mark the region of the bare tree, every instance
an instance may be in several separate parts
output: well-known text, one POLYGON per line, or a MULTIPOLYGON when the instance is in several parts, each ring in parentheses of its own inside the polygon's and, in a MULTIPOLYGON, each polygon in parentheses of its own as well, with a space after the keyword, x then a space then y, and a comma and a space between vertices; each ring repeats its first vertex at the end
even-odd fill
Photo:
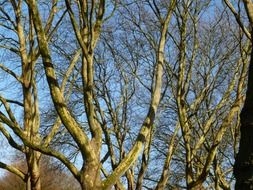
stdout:
MULTIPOLYGON (((26 182, 26 190, 35 189, 37 190, 41 189, 40 180, 40 161, 41 153, 25 146, 24 139, 34 143, 43 143, 39 133, 40 127, 40 116, 38 90, 38 71, 36 65, 40 55, 39 53, 39 49, 34 40, 35 35, 32 21, 28 11, 24 9, 24 1, 1 1, 1 47, 6 54, 4 56, 4 63, 0 64, 1 70, 5 72, 7 76, 5 81, 7 86, 5 90, 7 93, 0 94, 1 107, 0 118, 1 122, 0 126, 0 130, 11 146, 16 149, 25 154, 28 168, 26 172, 21 171, 13 166, 9 166, 1 162, 1 167, 15 174, 26 182), (8 85, 15 85, 14 88, 19 95, 11 94, 7 92, 8 85), (14 130, 11 133, 9 129, 14 130)), ((51 4, 45 4, 50 7, 44 28, 47 33, 47 39, 51 39, 53 33, 59 24, 66 12, 59 15, 59 20, 56 20, 56 24, 51 28, 54 18, 56 5, 57 1, 52 1, 51 4)), ((44 144, 47 147, 48 145, 54 135, 54 131, 51 131, 46 138, 44 144)), ((59 118, 55 125, 56 127, 60 125, 59 118)), ((64 87, 61 88, 64 92, 64 87)))
POLYGON ((6 61, 0 66, 7 76, 11 76, 24 96, 7 98, 8 93, 1 95, 0 130, 12 146, 27 155, 28 168, 25 172, 11 165, 0 164, 0 166, 14 173, 27 182, 31 180, 31 189, 40 189, 40 160, 41 154, 49 155, 59 160, 71 173, 79 183, 82 189, 154 189, 230 189, 233 181, 232 168, 238 141, 239 113, 244 100, 245 80, 248 63, 248 53, 251 46, 243 34, 249 39, 250 33, 233 7, 226 1, 242 30, 232 27, 233 21, 224 7, 211 1, 189 0, 154 1, 150 0, 132 1, 76 0, 42 2, 34 0, 21 1, 3 1, 3 5, 0 9, 3 21, 1 27, 13 34, 3 33, 1 47, 16 57, 17 69, 6 61), (209 11, 217 8, 216 14, 209 19, 209 11), (12 28, 20 22, 22 27, 12 28), (16 21, 12 20, 12 15, 16 15, 16 21), (19 38, 12 37, 17 33, 19 38))

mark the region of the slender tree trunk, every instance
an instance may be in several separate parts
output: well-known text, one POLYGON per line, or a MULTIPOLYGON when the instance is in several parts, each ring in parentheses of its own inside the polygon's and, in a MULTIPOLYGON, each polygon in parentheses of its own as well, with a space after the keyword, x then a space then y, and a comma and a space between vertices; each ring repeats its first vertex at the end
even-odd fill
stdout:
POLYGON ((28 172, 29 174, 26 187, 26 190, 41 190, 41 184, 40 167, 40 157, 41 153, 37 152, 32 150, 27 156, 28 163, 27 161, 28 167, 28 172))
POLYGON ((170 140, 167 153, 166 155, 167 155, 165 160, 162 173, 155 189, 156 190, 161 190, 165 189, 167 183, 169 179, 170 165, 175 148, 175 142, 177 135, 178 132, 180 128, 180 124, 178 122, 177 124, 174 133, 170 140))
POLYGON ((29 175, 26 180, 26 188, 24 189, 29 190, 31 190, 31 183, 30 179, 31 179, 30 175, 29 175))
POLYGON ((41 182, 40 169, 40 165, 39 160, 35 159, 37 160, 34 160, 33 165, 31 176, 31 186, 32 186, 31 190, 41 190, 41 182))
POLYGON ((240 146, 238 154, 237 153, 234 169, 234 173, 236 180, 235 190, 244 190, 253 189, 253 49, 252 47, 251 55, 251 59, 249 67, 248 80, 247 90, 245 103, 240 115, 241 119, 241 123, 240 132, 241 130, 240 146))
POLYGON ((127 172, 126 170, 127 185, 127 189, 130 190, 134 190, 134 176, 131 174, 133 174, 130 168, 127 172))

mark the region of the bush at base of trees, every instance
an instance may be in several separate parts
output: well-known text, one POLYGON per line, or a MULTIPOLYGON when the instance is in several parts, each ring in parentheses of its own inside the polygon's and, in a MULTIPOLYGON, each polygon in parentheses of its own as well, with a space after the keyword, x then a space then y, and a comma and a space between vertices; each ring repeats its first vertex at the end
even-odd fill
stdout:
MULTIPOLYGON (((43 163, 41 167, 41 189, 46 190, 80 190, 80 187, 77 181, 70 175, 56 165, 52 163, 48 157, 43 157, 43 163)), ((6 171, 2 177, 0 179, 0 190, 26 190, 26 185, 24 181, 16 175, 6 171)), ((16 161, 13 165, 21 170, 26 172, 27 169, 24 161, 16 161)))

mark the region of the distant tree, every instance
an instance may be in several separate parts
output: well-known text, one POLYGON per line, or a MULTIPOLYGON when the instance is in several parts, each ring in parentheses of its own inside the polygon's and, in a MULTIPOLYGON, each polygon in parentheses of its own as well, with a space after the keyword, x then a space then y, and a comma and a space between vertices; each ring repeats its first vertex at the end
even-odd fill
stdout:
MULTIPOLYGON (((42 163, 40 171, 41 175, 41 188, 44 190, 79 190, 80 188, 79 184, 78 183, 72 175, 67 175, 64 171, 57 167, 57 165, 53 164, 51 160, 47 157, 44 156, 40 159, 42 159, 42 163)), ((0 189, 7 190, 25 190, 26 188, 26 183, 21 178, 14 174, 10 172, 6 171, 2 177, 0 179, 0 189)), ((21 161, 20 162, 20 158, 19 157, 19 161, 11 165, 26 173, 27 169, 26 163, 25 160, 21 161)))

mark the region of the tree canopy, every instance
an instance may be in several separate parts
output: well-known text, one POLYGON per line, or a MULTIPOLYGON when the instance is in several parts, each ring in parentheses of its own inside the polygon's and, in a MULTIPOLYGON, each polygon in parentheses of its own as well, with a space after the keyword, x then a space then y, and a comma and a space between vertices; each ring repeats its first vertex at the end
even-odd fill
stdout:
POLYGON ((226 0, 208 1, 196 0, 67 0, 0 0, 0 124, 1 140, 10 147, 5 151, 17 151, 22 157, 22 164, 7 164, 6 159, 0 159, 0 167, 11 173, 4 176, 0 181, 0 187, 4 185, 4 181, 14 180, 27 190, 41 190, 54 180, 60 190, 61 179, 70 181, 65 188, 73 190, 78 182, 81 190, 131 190, 152 189, 156 190, 175 189, 197 190, 202 189, 235 189, 251 189, 253 185, 252 147, 253 99, 252 75, 253 63, 253 4, 252 0, 233 1, 226 0), (48 171, 44 164, 61 167, 61 172, 57 169, 48 171), (49 157, 54 161, 48 162, 43 158, 49 157))

